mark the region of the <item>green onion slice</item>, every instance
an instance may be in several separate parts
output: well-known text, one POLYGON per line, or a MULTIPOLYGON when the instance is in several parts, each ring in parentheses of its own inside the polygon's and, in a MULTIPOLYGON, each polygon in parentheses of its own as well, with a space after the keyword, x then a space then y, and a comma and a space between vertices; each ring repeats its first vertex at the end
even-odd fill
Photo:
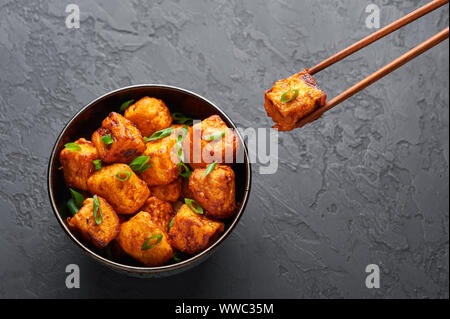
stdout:
POLYGON ((129 171, 119 171, 115 176, 118 180, 124 182, 122 181, 127 181, 130 177, 133 174, 129 171), (122 176, 125 175, 127 176, 122 176))
POLYGON ((186 124, 190 125, 193 123, 193 119, 185 116, 183 113, 176 112, 171 114, 173 119, 175 123, 180 124, 186 124))
POLYGON ((149 137, 144 139, 147 142, 157 140, 168 136, 172 134, 174 129, 173 127, 171 127, 161 130, 158 131, 154 133, 149 137))
POLYGON ((204 138, 204 140, 208 141, 217 140, 215 139, 220 139, 225 135, 225 131, 220 131, 222 132, 216 132, 204 138))
POLYGON ((286 103, 292 101, 294 99, 298 96, 298 89, 292 89, 294 90, 289 90, 282 94, 281 99, 280 97, 280 102, 282 103, 286 103))
POLYGON ((193 211, 198 214, 203 214, 204 212, 203 208, 194 200, 193 199, 185 198, 185 204, 193 211))
POLYGON ((175 145, 176 150, 177 154, 177 155, 182 163, 183 161, 184 163, 185 158, 184 160, 184 153, 183 148, 181 144, 182 143, 177 142, 175 145))
POLYGON ((102 161, 99 159, 95 160, 93 160, 93 163, 95 167, 95 170, 100 170, 102 167, 102 161))
POLYGON ((111 260, 113 259, 113 255, 112 253, 111 246, 109 245, 106 247, 105 247, 103 251, 104 251, 105 257, 111 260))
POLYGON ((120 110, 121 112, 126 110, 134 101, 134 99, 130 99, 132 100, 129 100, 121 104, 120 110))
POLYGON ((69 142, 71 143, 67 143, 63 146, 66 146, 64 147, 71 151, 77 151, 81 150, 81 146, 77 144, 74 142, 69 142))
POLYGON ((108 134, 104 136, 100 139, 107 145, 112 144, 114 141, 111 136, 111 134, 108 134))
POLYGON ((176 262, 180 262, 182 260, 180 256, 174 252, 173 256, 173 260, 176 262))
POLYGON ((188 129, 187 125, 186 125, 181 128, 181 134, 179 133, 177 137, 177 141, 175 145, 175 148, 178 156, 183 163, 184 161, 184 153, 182 144, 184 139, 187 135, 188 133, 188 129))
POLYGON ((185 126, 184 126, 180 129, 181 131, 181 135, 180 133, 177 137, 177 142, 180 143, 182 142, 188 133, 188 128, 186 124, 185 126))
POLYGON ((179 175, 187 179, 191 176, 192 172, 189 167, 185 164, 181 162, 180 161, 177 165, 177 167, 179 175))
POLYGON ((175 217, 175 215, 171 220, 168 226, 168 228, 167 232, 169 232, 173 224, 175 217))
POLYGON ((141 173, 148 169, 151 165, 152 164, 146 164, 149 162, 150 158, 149 156, 141 155, 143 156, 136 157, 129 165, 132 170, 136 173, 141 173))
POLYGON ((70 192, 71 192, 72 198, 75 204, 78 208, 81 208, 85 199, 83 195, 80 193, 71 188, 69 188, 70 192))
POLYGON ((79 210, 79 209, 75 203, 72 197, 66 204, 69 210, 69 211, 72 215, 73 217, 79 210))
POLYGON ((217 163, 217 161, 214 162, 208 165, 206 170, 203 175, 203 177, 205 177, 212 171, 213 171, 217 163))
POLYGON ((94 195, 93 198, 94 202, 93 209, 93 214, 96 224, 98 225, 102 223, 102 210, 97 195, 94 195))
POLYGON ((161 234, 156 234, 158 235, 153 235, 151 236, 147 239, 145 241, 141 248, 141 250, 147 250, 152 248, 159 244, 162 240, 163 239, 163 235, 161 234), (150 245, 149 242, 153 239, 157 239, 155 243, 150 245))

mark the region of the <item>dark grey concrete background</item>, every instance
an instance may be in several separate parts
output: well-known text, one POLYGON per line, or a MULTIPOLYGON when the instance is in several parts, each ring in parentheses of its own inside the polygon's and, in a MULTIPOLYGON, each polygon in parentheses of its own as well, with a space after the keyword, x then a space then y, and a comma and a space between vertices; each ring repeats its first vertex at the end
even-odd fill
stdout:
MULTIPOLYGON (((118 1, 34 1, 0 0, 0 161, 0 297, 192 297, 337 298, 362 297, 398 298, 449 297, 449 277, 449 41, 441 44, 344 103, 315 123, 292 132, 280 134, 279 169, 276 175, 260 175, 255 164, 252 193, 247 209, 238 227, 217 253, 197 268, 171 278, 143 280, 117 274, 91 260, 66 237, 50 209, 46 186, 46 170, 50 151, 59 132, 75 112, 94 98, 119 87, 142 83, 166 83, 190 89, 214 101, 241 127, 267 127, 273 124, 263 109, 263 93, 274 81, 318 62, 373 31, 365 26, 365 7, 372 1, 296 1, 290 0, 270 1, 118 1), (65 288, 65 266, 74 262, 81 267, 81 289, 65 288), (81 11, 81 29, 65 28, 65 6, 70 3, 79 4, 81 11), (381 289, 365 288, 365 267, 372 262, 381 267, 381 289)), ((449 25, 447 5, 317 75, 316 80, 331 97, 449 25)), ((381 9, 382 27, 428 1, 375 0, 381 9)))

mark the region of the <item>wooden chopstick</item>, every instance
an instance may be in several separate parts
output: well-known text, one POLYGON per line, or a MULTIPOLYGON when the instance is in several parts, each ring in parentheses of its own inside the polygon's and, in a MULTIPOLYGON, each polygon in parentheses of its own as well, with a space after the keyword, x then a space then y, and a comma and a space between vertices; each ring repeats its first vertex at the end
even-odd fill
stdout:
POLYGON ((449 0, 434 0, 425 5, 383 28, 373 33, 359 41, 339 52, 309 69, 309 73, 312 75, 322 70, 370 44, 379 39, 406 25, 428 13, 440 7, 449 2, 449 0))
POLYGON ((372 74, 348 89, 337 96, 328 102, 322 107, 314 111, 314 112, 303 118, 297 123, 299 127, 316 120, 325 112, 363 89, 378 80, 385 76, 429 49, 435 46, 449 37, 449 26, 443 30, 398 58, 372 74))

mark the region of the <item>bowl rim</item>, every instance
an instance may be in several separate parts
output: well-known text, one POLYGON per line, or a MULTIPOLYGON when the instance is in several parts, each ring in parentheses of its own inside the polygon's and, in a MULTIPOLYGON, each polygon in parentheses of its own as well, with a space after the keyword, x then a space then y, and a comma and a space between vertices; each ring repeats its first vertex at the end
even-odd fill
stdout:
POLYGON ((206 257, 219 247, 231 233, 238 223, 244 212, 248 202, 251 186, 252 174, 251 165, 246 144, 235 124, 220 108, 209 100, 202 96, 189 90, 170 85, 162 84, 138 84, 119 88, 108 92, 93 100, 87 104, 74 114, 60 132, 53 146, 48 164, 47 173, 47 188, 50 201, 51 207, 59 223, 71 240, 86 253, 100 262, 110 267, 125 271, 136 273, 158 273, 177 270, 188 266, 206 257), (58 212, 52 188, 51 189, 53 171, 52 164, 57 158, 56 149, 59 144, 61 139, 68 128, 77 117, 87 109, 104 99, 110 96, 126 90, 149 87, 150 88, 163 88, 181 92, 202 100, 214 107, 232 126, 241 141, 243 148, 244 155, 247 174, 246 182, 242 204, 234 219, 224 233, 209 247, 197 254, 183 261, 173 264, 155 267, 133 266, 119 263, 108 259, 100 255, 88 247, 77 238, 68 228, 63 219, 58 212))

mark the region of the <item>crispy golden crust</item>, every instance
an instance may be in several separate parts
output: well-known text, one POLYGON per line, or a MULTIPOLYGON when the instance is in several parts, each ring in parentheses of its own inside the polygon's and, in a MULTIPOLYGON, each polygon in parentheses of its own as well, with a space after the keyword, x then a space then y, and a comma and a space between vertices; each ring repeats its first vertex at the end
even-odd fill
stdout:
POLYGON ((68 218, 68 224, 71 230, 81 235, 84 239, 93 243, 96 247, 103 248, 107 246, 118 234, 119 230, 119 219, 112 206, 110 206, 106 200, 98 196, 101 209, 102 221, 99 225, 97 225, 93 214, 94 202, 93 198, 87 198, 83 203, 83 205, 78 212, 72 218, 68 218))
POLYGON ((100 157, 104 163, 113 163, 117 162, 124 163, 129 163, 136 157, 143 153, 145 149, 145 144, 140 131, 127 119, 115 112, 111 112, 103 121, 101 127, 92 134, 92 140, 98 151, 100 157), (110 134, 114 142, 108 145, 101 140, 102 136, 110 134))
POLYGON ((124 116, 136 125, 143 135, 147 137, 151 136, 155 132, 167 128, 172 124, 172 118, 169 110, 163 101, 149 96, 142 98, 126 110, 124 116))
POLYGON ((239 141, 237 135, 232 129, 228 128, 225 122, 217 115, 213 115, 194 125, 190 134, 190 148, 189 165, 193 168, 202 168, 215 161, 225 164, 232 164, 239 149, 239 141), (225 135, 221 138, 210 141, 205 140, 215 133, 219 133, 225 131, 225 135))
POLYGON ((150 194, 147 184, 142 180, 132 171, 128 165, 117 163, 108 166, 104 166, 101 170, 96 171, 88 180, 88 188, 90 193, 104 197, 114 208, 118 214, 132 214, 138 211, 150 194), (130 177, 125 181, 120 181, 115 175, 123 171, 131 172, 130 177))
MULTIPOLYGON (((168 262, 173 256, 173 252, 172 248, 169 244, 166 233, 163 231, 152 222, 152 218, 149 213, 141 211, 129 220, 121 225, 119 234, 117 238, 118 243, 126 253, 145 265, 148 266, 159 266, 168 262), (142 247, 146 240, 153 235, 163 235, 162 239, 160 243, 152 248, 146 250, 142 250, 142 247)), ((156 242, 157 239, 152 239, 149 243, 150 245, 156 242)))
POLYGON ((203 250, 210 246, 220 235, 224 229, 224 223, 210 219, 194 212, 186 205, 182 205, 175 216, 172 226, 169 231, 169 240, 172 247, 182 252, 189 254, 194 254, 203 250))
POLYGON ((272 126, 280 131, 288 131, 297 127, 297 122, 301 119, 326 103, 326 94, 317 86, 315 81, 312 76, 308 73, 308 69, 305 69, 301 72, 284 79, 277 81, 272 88, 265 92, 265 108, 267 113, 277 125, 272 126), (291 101, 283 104, 280 100, 282 95, 287 91, 298 89, 298 96, 291 101))
POLYGON ((180 162, 175 145, 177 141, 177 135, 180 134, 180 129, 183 125, 172 125, 175 129, 171 135, 158 140, 148 142, 146 145, 146 149, 143 155, 151 157, 148 163, 152 165, 149 168, 139 175, 151 187, 163 185, 166 185, 175 181, 179 177, 177 163, 180 162))
POLYGON ((174 212, 172 206, 169 202, 162 200, 154 196, 150 196, 146 201, 141 210, 147 212, 151 215, 151 219, 154 224, 158 226, 162 230, 167 231, 170 222, 174 216, 174 212))
POLYGON ((222 165, 218 165, 206 176, 204 176, 206 169, 195 169, 189 180, 189 188, 192 192, 196 201, 205 209, 208 216, 221 219, 228 218, 232 216, 236 207, 235 200, 235 175, 233 170, 228 166, 222 165))
POLYGON ((175 202, 180 198, 181 190, 181 178, 178 178, 178 179, 171 183, 170 184, 152 187, 150 189, 152 195, 164 201, 175 202))
POLYGON ((90 175, 95 171, 95 167, 92 161, 98 159, 98 154, 94 144, 83 138, 81 138, 74 142, 81 147, 81 150, 75 151, 71 151, 65 147, 60 154, 60 161, 63 168, 64 178, 67 186, 82 190, 87 190, 87 181, 90 175))

